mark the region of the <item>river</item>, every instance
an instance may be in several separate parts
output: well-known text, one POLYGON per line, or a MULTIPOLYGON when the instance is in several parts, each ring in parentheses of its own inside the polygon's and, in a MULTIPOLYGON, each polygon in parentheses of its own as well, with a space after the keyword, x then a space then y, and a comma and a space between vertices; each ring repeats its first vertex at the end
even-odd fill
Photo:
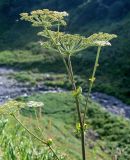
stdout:
MULTIPOLYGON (((40 92, 44 93, 49 92, 62 92, 63 90, 59 88, 54 88, 41 85, 43 86, 41 86, 33 87, 29 85, 21 83, 19 83, 15 80, 9 77, 10 74, 15 72, 17 72, 12 69, 4 68, 0 68, 0 104, 2 104, 8 100, 11 99, 15 98, 19 96, 25 96, 23 97, 30 95, 35 92, 40 92)), ((130 106, 127 105, 120 100, 112 96, 107 95, 107 94, 96 92, 95 92, 91 94, 91 98, 95 101, 101 104, 101 106, 110 112, 117 115, 121 115, 127 118, 130 118, 130 106)))

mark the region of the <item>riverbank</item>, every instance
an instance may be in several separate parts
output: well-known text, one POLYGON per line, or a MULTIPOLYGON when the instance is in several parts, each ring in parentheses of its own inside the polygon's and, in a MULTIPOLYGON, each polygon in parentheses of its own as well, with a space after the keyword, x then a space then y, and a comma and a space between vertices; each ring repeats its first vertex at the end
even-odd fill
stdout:
MULTIPOLYGON (((0 104, 4 103, 5 102, 9 99, 15 98, 20 96, 25 97, 26 97, 33 94, 34 93, 38 93, 59 92, 63 92, 66 90, 57 87, 47 86, 43 84, 38 84, 34 86, 33 86, 28 83, 19 82, 11 77, 9 75, 19 72, 12 69, 6 68, 0 68, 0 104)), ((95 92, 91 94, 91 98, 96 102, 100 104, 101 104, 101 106, 110 112, 114 114, 123 116, 129 118, 130 118, 130 106, 127 105, 120 100, 112 96, 107 95, 107 94, 96 92, 95 92)), ((47 76, 48 76, 49 79, 49 73, 47 76)))

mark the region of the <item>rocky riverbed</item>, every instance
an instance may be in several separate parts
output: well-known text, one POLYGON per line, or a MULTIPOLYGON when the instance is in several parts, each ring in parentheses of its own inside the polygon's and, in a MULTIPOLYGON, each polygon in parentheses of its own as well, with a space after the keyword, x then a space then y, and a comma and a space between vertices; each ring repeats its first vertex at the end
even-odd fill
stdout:
POLYGON ((27 84, 17 82, 15 79, 10 78, 10 76, 9 75, 15 72, 14 70, 5 68, 0 68, 0 104, 1 104, 7 101, 7 100, 15 98, 19 96, 23 96, 25 97, 32 94, 32 93, 37 92, 59 92, 63 91, 59 88, 55 88, 49 87, 42 85, 38 85, 34 87, 33 87, 26 83, 27 84))
POLYGON ((91 96, 92 99, 100 104, 107 110, 112 113, 114 113, 114 114, 123 116, 127 118, 130 118, 130 106, 127 105, 120 100, 112 96, 107 95, 107 94, 96 92, 94 93, 92 93, 91 96))
MULTIPOLYGON (((0 105, 9 99, 15 98, 19 96, 26 96, 30 95, 35 92, 60 92, 64 91, 59 88, 55 88, 49 87, 42 85, 38 85, 35 87, 33 87, 28 84, 19 83, 15 80, 9 77, 10 74, 15 72, 14 70, 5 68, 0 68, 0 105)), ((130 106, 129 106, 125 104, 121 101, 114 97, 103 93, 95 92, 96 93, 92 93, 91 98, 95 101, 101 104, 104 108, 110 112, 114 113, 115 114, 124 116, 128 118, 130 118, 130 106)))

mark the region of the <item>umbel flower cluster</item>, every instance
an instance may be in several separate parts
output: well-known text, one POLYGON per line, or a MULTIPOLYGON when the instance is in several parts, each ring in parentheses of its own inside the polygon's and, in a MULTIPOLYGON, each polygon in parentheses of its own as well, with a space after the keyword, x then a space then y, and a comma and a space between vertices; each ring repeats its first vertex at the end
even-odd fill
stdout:
POLYGON ((69 15, 68 14, 67 12, 63 12, 51 11, 47 9, 43 9, 43 10, 32 11, 30 14, 26 13, 22 13, 21 15, 21 19, 24 20, 31 22, 33 26, 42 27, 43 27, 43 31, 37 34, 44 37, 44 41, 39 43, 44 47, 50 50, 53 50, 59 52, 63 55, 65 56, 69 55, 69 56, 81 51, 89 47, 96 46, 100 46, 102 47, 107 46, 111 46, 111 44, 109 41, 117 37, 117 36, 113 34, 103 33, 102 32, 100 33, 94 34, 89 37, 86 38, 86 37, 78 35, 79 34, 67 34, 63 32, 60 32, 60 26, 65 26, 66 24, 66 22, 65 17, 69 15))
POLYGON ((32 108, 35 107, 33 108, 43 107, 45 105, 41 102, 33 101, 29 101, 26 105, 31 108, 32 108))
POLYGON ((38 26, 36 27, 42 26, 43 28, 43 26, 48 28, 53 26, 57 26, 58 24, 61 25, 65 26, 66 24, 65 20, 64 22, 64 17, 68 16, 68 13, 64 11, 65 12, 50 11, 47 9, 42 9, 44 10, 39 10, 33 11, 29 14, 27 13, 23 13, 21 14, 22 18, 20 18, 31 22, 32 22, 33 27, 34 26, 38 26))
POLYGON ((9 115, 13 114, 20 110, 20 109, 25 107, 25 103, 14 100, 11 100, 9 101, 4 104, 0 106, 0 114, 9 115))
POLYGON ((42 107, 45 105, 41 102, 35 101, 30 101, 26 103, 24 102, 13 100, 9 100, 9 101, 0 106, 0 114, 8 115, 15 114, 18 110, 19 112, 21 108, 29 107, 30 108, 37 108, 42 107))

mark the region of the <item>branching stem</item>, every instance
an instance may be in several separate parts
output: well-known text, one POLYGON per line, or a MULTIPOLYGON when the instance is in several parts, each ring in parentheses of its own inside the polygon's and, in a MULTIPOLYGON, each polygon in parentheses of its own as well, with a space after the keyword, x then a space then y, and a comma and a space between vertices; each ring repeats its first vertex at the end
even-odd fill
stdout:
MULTIPOLYGON (((81 137, 82 151, 82 159, 85 160, 86 160, 86 156, 85 145, 85 140, 84 129, 84 125, 82 119, 80 108, 79 98, 77 95, 75 98, 75 101, 77 109, 79 121, 81 129, 81 137)), ((68 60, 68 65, 71 77, 71 79, 72 85, 74 90, 76 91, 77 89, 74 78, 73 70, 71 62, 71 59, 69 55, 68 60)))

